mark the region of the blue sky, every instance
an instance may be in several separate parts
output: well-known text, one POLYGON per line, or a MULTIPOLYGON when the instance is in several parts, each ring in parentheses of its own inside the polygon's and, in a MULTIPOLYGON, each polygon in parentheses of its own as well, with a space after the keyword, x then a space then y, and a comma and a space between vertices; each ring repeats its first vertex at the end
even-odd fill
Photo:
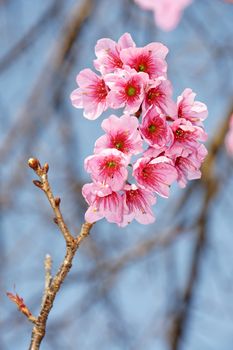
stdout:
MULTIPOLYGON (((59 33, 75 2, 66 0, 55 18, 51 18, 41 26, 31 45, 20 54, 7 69, 0 72, 0 107, 1 133, 0 152, 7 144, 7 136, 16 125, 12 147, 1 162, 1 199, 0 230, 2 266, 0 270, 0 322, 2 326, 0 346, 3 350, 24 349, 29 345, 31 326, 6 298, 4 293, 14 289, 23 296, 34 313, 38 312, 44 283, 43 260, 46 253, 50 253, 53 258, 55 271, 64 254, 64 243, 51 219, 51 212, 42 194, 30 183, 34 176, 25 164, 31 154, 50 164, 50 179, 54 189, 62 198, 62 208, 72 230, 76 232, 82 220, 85 205, 80 199, 77 188, 80 183, 90 181, 83 169, 83 159, 92 152, 95 139, 102 134, 100 119, 91 122, 82 117, 82 110, 76 110, 70 105, 69 94, 76 87, 75 76, 83 68, 92 68, 95 42, 102 37, 109 37, 116 40, 125 32, 130 32, 136 43, 141 46, 153 41, 160 41, 169 47, 168 75, 174 86, 174 97, 178 96, 186 86, 197 92, 197 99, 208 104, 209 116, 206 125, 210 140, 217 131, 232 104, 233 80, 232 36, 233 6, 218 0, 197 0, 186 10, 179 26, 173 32, 165 33, 155 27, 152 14, 144 12, 126 0, 111 1, 107 0, 97 1, 93 12, 81 32, 74 47, 72 68, 63 79, 62 107, 54 108, 51 102, 51 93, 56 86, 47 84, 51 71, 51 65, 46 64, 62 39, 59 33), (33 90, 36 96, 29 106, 27 102, 33 90), (40 76, 43 69, 45 80, 41 82, 40 76)), ((174 188, 169 200, 159 200, 155 208, 157 219, 156 224, 146 227, 135 223, 122 230, 104 221, 96 225, 90 238, 78 252, 73 269, 61 292, 49 318, 48 333, 41 349, 84 349, 123 350, 127 349, 164 350, 170 349, 166 341, 169 322, 179 294, 186 283, 195 236, 195 231, 181 235, 170 246, 154 249, 146 256, 128 262, 122 270, 111 278, 111 274, 97 266, 102 263, 109 267, 127 252, 148 239, 167 233, 180 219, 189 222, 193 220, 200 206, 202 194, 201 190, 194 193, 187 208, 174 218, 172 214, 182 193, 180 189, 174 188), (98 275, 88 278, 94 271, 98 275)), ((195 294, 181 350, 232 350, 233 333, 232 302, 233 275, 232 262, 233 245, 232 234, 232 167, 223 150, 216 166, 220 177, 229 171, 226 182, 211 206, 208 221, 208 240, 202 259, 200 277, 195 289, 195 294)), ((49 7, 52 1, 9 0, 0 4, 0 62, 7 53, 49 7)))

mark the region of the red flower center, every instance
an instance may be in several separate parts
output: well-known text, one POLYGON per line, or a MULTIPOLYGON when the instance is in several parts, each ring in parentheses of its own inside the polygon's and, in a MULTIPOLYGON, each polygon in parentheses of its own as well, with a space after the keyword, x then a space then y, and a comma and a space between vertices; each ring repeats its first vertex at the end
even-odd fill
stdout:
POLYGON ((117 142, 116 144, 115 142, 115 147, 119 150, 121 150, 123 147, 123 143, 121 142, 117 142))
POLYGON ((149 177, 150 173, 150 167, 146 166, 142 169, 142 177, 145 179, 149 177))
POLYGON ((135 96, 136 92, 137 89, 135 89, 137 88, 131 85, 130 85, 126 87, 126 94, 129 96, 135 96))
POLYGON ((153 89, 149 90, 149 91, 147 95, 147 99, 149 104, 152 104, 161 94, 158 89, 153 89))
POLYGON ((155 132, 157 128, 156 125, 152 124, 148 127, 148 131, 151 133, 154 133, 155 132))
POLYGON ((132 147, 131 144, 131 143, 128 139, 128 134, 125 132, 120 132, 115 135, 112 135, 111 138, 110 145, 109 145, 111 148, 115 148, 120 151, 124 153, 128 153, 130 148, 132 147))
POLYGON ((185 134, 184 130, 183 130, 180 128, 178 128, 175 132, 175 138, 178 140, 183 140, 185 136, 185 134))
POLYGON ((137 71, 141 72, 145 72, 147 67, 146 68, 146 64, 142 63, 141 62, 138 66, 138 67, 137 71))
POLYGON ((106 97, 108 93, 107 87, 104 81, 105 80, 101 80, 96 88, 96 93, 98 97, 99 102, 100 101, 105 100, 106 97))
POLYGON ((116 166, 116 162, 112 161, 108 161, 106 164, 106 167, 110 168, 114 168, 116 166))

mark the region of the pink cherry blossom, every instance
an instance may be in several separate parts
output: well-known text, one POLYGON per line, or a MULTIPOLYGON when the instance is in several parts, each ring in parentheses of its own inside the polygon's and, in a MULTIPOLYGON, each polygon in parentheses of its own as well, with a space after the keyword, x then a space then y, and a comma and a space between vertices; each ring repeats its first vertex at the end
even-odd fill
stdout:
POLYGON ((98 40, 95 49, 95 53, 97 58, 94 62, 94 67, 104 75, 115 71, 115 69, 123 67, 123 63, 120 57, 120 50, 130 47, 135 47, 135 44, 130 34, 126 33, 121 36, 117 43, 111 39, 105 38, 98 40))
MULTIPOLYGON (((85 216, 86 221, 91 223, 104 218, 121 226, 125 226, 134 219, 143 224, 154 222, 155 218, 151 207, 156 201, 155 193, 163 197, 168 197, 171 184, 176 180, 181 187, 185 187, 188 180, 200 178, 201 174, 200 168, 207 153, 206 147, 201 143, 207 140, 207 135, 204 130, 203 121, 207 116, 207 109, 205 104, 195 100, 196 94, 190 89, 185 89, 175 104, 172 98, 172 83, 166 78, 167 68, 166 57, 168 50, 162 43, 151 43, 143 47, 136 47, 129 33, 124 33, 117 43, 110 39, 105 38, 98 41, 95 49, 97 58, 94 62, 95 68, 100 72, 101 77, 89 69, 85 69, 78 74, 77 79, 78 89, 72 92, 71 97, 72 102, 75 107, 84 109, 84 116, 89 119, 95 119, 99 116, 108 108, 124 108, 124 114, 120 117, 111 115, 101 123, 105 133, 95 141, 94 154, 86 158, 84 163, 86 171, 90 174, 93 182, 83 186, 83 194, 89 206, 85 216), (138 154, 140 159, 134 159, 138 154), (129 174, 127 169, 132 170, 129 174)), ((154 2, 150 0, 136 0, 148 8, 153 8, 158 14, 169 0, 161 0, 154 2)), ((166 15, 171 18, 172 10, 176 17, 180 15, 182 6, 192 0, 174 0, 166 15)), ((226 138, 226 145, 233 155, 233 116, 230 131, 226 138)), ((163 21, 162 16, 159 20, 163 21)))
POLYGON ((126 155, 130 156, 136 154, 141 153, 143 149, 142 146, 142 140, 138 130, 139 125, 138 118, 126 114, 120 117, 113 115, 103 121, 101 125, 104 130, 107 133, 96 140, 94 151, 96 154, 107 148, 114 148, 122 152, 126 155))
POLYGON ((177 181, 181 188, 185 187, 187 183, 187 180, 199 179, 201 177, 201 173, 200 168, 201 164, 204 160, 208 152, 207 151, 204 145, 200 144, 198 148, 197 147, 196 152, 189 150, 189 154, 186 153, 185 156, 179 156, 176 158, 175 165, 178 174, 178 178, 177 181))
POLYGON ((229 128, 229 129, 225 138, 225 143, 226 149, 229 155, 232 156, 233 156, 233 113, 230 119, 229 128))
POLYGON ((124 64, 134 69, 138 72, 143 72, 148 74, 151 79, 157 78, 162 76, 166 77, 167 68, 167 64, 165 60, 166 56, 168 52, 168 48, 162 44, 154 42, 156 43, 151 43, 142 48, 138 47, 132 47, 124 49, 120 52, 120 57, 124 64))
POLYGON ((148 75, 144 73, 138 73, 131 69, 129 70, 119 70, 113 74, 105 75, 105 81, 110 89, 107 100, 110 107, 115 109, 125 107, 124 111, 132 114, 136 113, 139 109, 143 101, 144 97, 144 89, 148 80, 148 75))
POLYGON ((177 179, 177 172, 170 159, 166 157, 162 156, 156 158, 144 157, 137 160, 133 167, 133 175, 136 179, 138 183, 142 187, 147 190, 156 192, 158 194, 163 197, 169 197, 169 188, 172 183, 177 179))
POLYGON ((178 117, 180 118, 184 118, 190 121, 194 124, 201 125, 203 120, 208 116, 208 111, 206 105, 203 103, 198 101, 194 101, 196 96, 196 95, 190 88, 186 88, 181 95, 181 96, 178 97, 177 101, 178 113, 178 117))
POLYGON ((91 174, 92 180, 95 182, 100 182, 104 184, 108 184, 114 192, 122 189, 127 178, 128 173, 126 168, 128 164, 127 157, 121 152, 116 149, 105 149, 97 154, 90 156, 85 159, 85 168, 87 172, 91 174))
POLYGON ((121 195, 116 192, 112 191, 109 186, 104 186, 98 183, 88 183, 83 186, 82 193, 84 197, 89 205, 89 207, 85 214, 85 220, 90 223, 93 223, 105 217, 109 222, 121 224, 123 217, 123 201, 121 195))
POLYGON ((162 29, 166 31, 169 31, 174 29, 178 24, 179 23, 183 13, 183 11, 186 7, 192 3, 192 0, 135 0, 135 2, 143 8, 145 9, 154 11, 154 13, 155 23, 162 29))
POLYGON ((145 97, 143 105, 143 109, 146 110, 151 106, 155 106, 159 107, 162 112, 167 116, 174 119, 176 115, 177 111, 176 110, 177 108, 175 103, 172 99, 172 86, 170 81, 168 80, 161 79, 157 79, 155 80, 151 80, 148 85, 145 93, 145 97))
POLYGON ((84 116, 88 119, 94 120, 100 116, 108 107, 106 100, 108 93, 108 89, 103 79, 96 74, 90 69, 83 69, 77 76, 76 80, 79 88, 73 91, 70 96, 73 106, 77 108, 84 108, 84 116))
POLYGON ((173 142, 173 134, 170 127, 166 121, 166 120, 156 107, 152 107, 154 108, 149 108, 144 116, 143 115, 142 122, 140 129, 141 133, 146 142, 151 146, 155 147, 156 148, 160 148, 170 144, 173 142))
POLYGON ((124 205, 123 206, 123 220, 120 226, 125 226, 131 222, 134 219, 142 224, 148 224, 154 222, 155 218, 153 213, 151 207, 156 201, 156 197, 150 192, 144 189, 140 188, 134 184, 130 185, 126 184, 124 188, 123 201, 124 205))
POLYGON ((203 142, 207 140, 207 135, 204 131, 202 127, 197 126, 193 125, 190 121, 183 118, 177 118, 179 119, 175 120, 171 126, 173 132, 174 138, 174 142, 169 151, 172 154, 177 154, 177 155, 182 153, 184 149, 196 151, 195 150, 199 145, 198 141, 203 141, 203 142))

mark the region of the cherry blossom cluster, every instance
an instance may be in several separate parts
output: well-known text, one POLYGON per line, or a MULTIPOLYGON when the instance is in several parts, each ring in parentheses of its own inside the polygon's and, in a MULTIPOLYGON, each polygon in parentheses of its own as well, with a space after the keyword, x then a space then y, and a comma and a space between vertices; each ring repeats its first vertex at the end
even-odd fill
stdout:
POLYGON ((233 115, 232 113, 229 124, 229 129, 226 135, 225 140, 225 144, 227 152, 230 156, 233 156, 233 115))
MULTIPOLYGON (((154 15, 154 20, 158 27, 165 31, 169 31, 173 30, 177 26, 181 19, 184 9, 191 4, 194 0, 134 0, 140 7, 144 9, 153 11, 154 15)), ((233 3, 233 0, 224 0, 229 3, 233 3)))
POLYGON ((86 221, 92 223, 104 217, 110 222, 114 222, 120 226, 125 226, 134 219, 143 224, 152 223, 155 219, 151 206, 156 203, 156 195, 168 198, 170 187, 176 180, 181 187, 185 187, 188 180, 197 179, 201 177, 200 167, 207 153, 205 146, 201 143, 207 139, 202 122, 208 115, 206 105, 195 100, 196 94, 189 88, 185 89, 175 102, 172 98, 172 84, 167 78, 167 64, 165 60, 168 50, 162 43, 151 43, 143 47, 137 47, 129 34, 125 33, 117 43, 110 39, 101 39, 96 43, 94 65, 99 74, 89 69, 82 70, 77 77, 78 88, 72 92, 71 97, 72 104, 76 107, 84 109, 84 116, 89 119, 96 119, 108 108, 117 109, 122 108, 122 116, 111 115, 101 123, 104 134, 95 141, 94 154, 85 159, 85 169, 90 174, 92 182, 83 186, 83 194, 89 206, 85 216, 86 221))

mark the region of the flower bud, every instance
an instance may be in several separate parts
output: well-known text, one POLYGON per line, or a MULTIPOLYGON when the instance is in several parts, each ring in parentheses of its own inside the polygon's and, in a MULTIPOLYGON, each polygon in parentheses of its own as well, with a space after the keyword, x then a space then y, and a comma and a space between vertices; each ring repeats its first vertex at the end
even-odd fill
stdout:
POLYGON ((61 199, 59 197, 55 197, 54 201, 56 206, 58 207, 60 205, 61 199))
POLYGON ((38 180, 33 180, 33 184, 41 189, 42 189, 43 185, 42 182, 41 182, 38 180))
POLYGON ((44 172, 47 174, 49 169, 49 164, 47 163, 45 163, 43 167, 44 172))
POLYGON ((40 168, 40 163, 38 159, 36 158, 30 158, 28 161, 29 168, 30 166, 33 170, 37 170, 38 168, 39 166, 40 168))
POLYGON ((55 217, 53 220, 56 225, 58 225, 58 219, 55 217))

